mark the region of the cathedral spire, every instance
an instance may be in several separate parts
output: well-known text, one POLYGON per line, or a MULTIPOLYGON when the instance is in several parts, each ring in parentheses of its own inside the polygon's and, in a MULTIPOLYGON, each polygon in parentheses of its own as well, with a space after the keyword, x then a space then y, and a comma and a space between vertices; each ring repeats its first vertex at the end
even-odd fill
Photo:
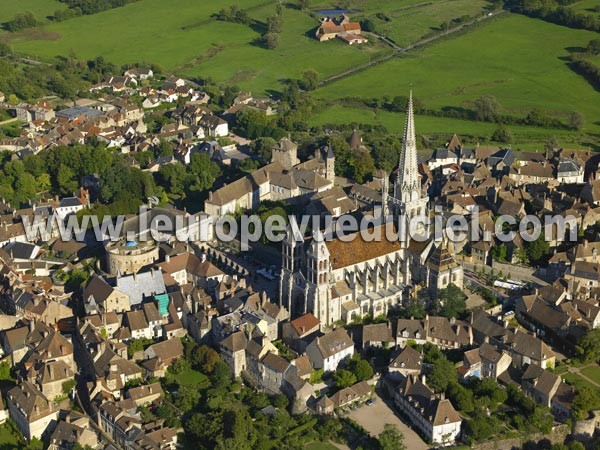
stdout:
POLYGON ((416 138, 413 107, 412 90, 410 92, 407 108, 406 121, 402 145, 399 161, 398 175, 396 182, 396 197, 402 201, 407 202, 420 197, 420 195, 414 195, 420 190, 420 186, 417 163, 417 157, 416 138))

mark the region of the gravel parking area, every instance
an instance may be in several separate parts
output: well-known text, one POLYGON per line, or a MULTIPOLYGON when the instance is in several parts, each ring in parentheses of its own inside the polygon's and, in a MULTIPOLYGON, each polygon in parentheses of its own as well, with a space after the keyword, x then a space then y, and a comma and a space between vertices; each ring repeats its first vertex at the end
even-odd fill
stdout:
POLYGON ((404 436, 404 443, 407 449, 414 450, 427 450, 429 447, 420 437, 417 433, 407 426, 383 400, 375 393, 376 402, 372 406, 365 405, 349 413, 348 417, 355 421, 367 430, 372 436, 376 436, 383 431, 385 424, 391 424, 397 427, 401 431, 404 436))

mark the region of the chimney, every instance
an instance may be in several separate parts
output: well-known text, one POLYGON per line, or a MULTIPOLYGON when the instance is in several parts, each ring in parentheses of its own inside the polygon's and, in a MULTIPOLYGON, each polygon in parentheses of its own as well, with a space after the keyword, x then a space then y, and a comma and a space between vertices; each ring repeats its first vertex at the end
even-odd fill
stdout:
POLYGON ((424 384, 426 384, 426 376, 427 375, 423 374, 421 376, 421 382, 424 384))
POLYGON ((165 257, 165 262, 168 263, 170 262, 170 255, 166 254, 165 257))

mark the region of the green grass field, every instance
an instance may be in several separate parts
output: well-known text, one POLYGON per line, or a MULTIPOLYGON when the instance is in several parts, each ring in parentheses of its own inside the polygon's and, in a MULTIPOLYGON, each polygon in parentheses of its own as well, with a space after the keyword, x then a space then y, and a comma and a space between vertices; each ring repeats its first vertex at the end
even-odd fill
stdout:
POLYGON ((208 377, 202 373, 192 369, 188 369, 181 372, 177 374, 169 374, 169 376, 182 385, 194 386, 198 386, 206 384, 208 380, 208 377))
MULTIPOLYGON (((324 78, 334 75, 352 66, 365 63, 379 55, 390 53, 390 48, 375 41, 364 46, 350 47, 337 40, 326 42, 318 42, 312 34, 318 22, 306 13, 295 9, 286 8, 283 12, 284 23, 279 46, 274 50, 268 50, 256 45, 248 44, 227 46, 211 57, 197 64, 184 68, 183 74, 191 76, 208 76, 218 81, 225 81, 255 92, 266 92, 272 89, 281 89, 280 81, 291 78, 300 78, 302 72, 308 69, 314 69, 324 78)), ((250 15, 257 20, 263 20, 274 12, 274 6, 270 5, 251 11, 250 15)))
POLYGON ((482 95, 495 95, 507 112, 518 115, 525 115, 531 108, 540 108, 564 117, 569 111, 577 110, 586 116, 585 130, 596 133, 600 132, 600 128, 595 122, 600 112, 599 94, 581 77, 571 71, 562 58, 568 55, 568 47, 584 46, 597 34, 586 31, 572 29, 517 15, 511 15, 463 35, 449 39, 411 54, 404 58, 397 58, 320 88, 316 95, 326 99, 333 99, 354 96, 367 98, 400 95, 406 95, 412 85, 415 96, 420 98, 428 107, 457 106, 469 106, 472 101, 482 95))
MULTIPOLYGON (((402 134, 405 121, 405 114, 357 107, 346 107, 338 105, 333 105, 310 119, 309 124, 313 126, 355 124, 359 129, 361 125, 383 125, 391 133, 402 134)), ((489 139, 499 125, 493 123, 479 122, 450 118, 416 115, 415 123, 418 134, 430 136, 451 135, 457 132, 465 144, 473 144, 489 139)), ((554 136, 560 144, 573 148, 587 149, 585 142, 588 140, 579 133, 566 130, 558 130, 539 128, 527 126, 508 126, 513 136, 513 148, 525 150, 541 150, 544 143, 554 136)), ((594 137, 588 136, 589 140, 594 137)))
POLYGON ((464 15, 475 16, 482 15, 485 9, 490 4, 485 0, 443 0, 436 2, 422 2, 415 5, 406 5, 394 7, 388 7, 383 10, 383 19, 376 15, 382 11, 374 11, 366 16, 374 22, 377 32, 388 37, 401 46, 405 47, 418 41, 427 33, 438 31, 441 24, 464 15))
POLYGON ((589 378, 595 382, 599 384, 600 384, 600 366, 596 365, 586 367, 582 369, 581 370, 582 373, 589 378))
POLYGON ((600 14, 600 12, 595 11, 595 7, 600 5, 600 0, 583 0, 570 5, 569 7, 581 13, 593 13, 600 14))
MULTIPOLYGON (((18 53, 47 60, 56 55, 74 54, 81 59, 90 59, 100 55, 117 64, 126 64, 144 61, 157 63, 167 70, 191 77, 212 77, 215 81, 231 83, 259 94, 281 89, 281 81, 291 78, 300 78, 302 72, 311 68, 317 70, 323 79, 392 51, 389 47, 375 40, 364 46, 350 47, 337 40, 320 43, 312 36, 318 24, 317 16, 293 7, 284 7, 284 24, 279 47, 274 50, 267 50, 255 44, 262 32, 267 17, 274 14, 276 1, 272 0, 242 0, 234 2, 248 11, 249 15, 260 23, 257 27, 216 21, 211 15, 230 3, 217 0, 209 0, 199 3, 192 0, 140 0, 123 7, 88 16, 83 16, 4 36, 18 53)), ((479 11, 486 4, 486 0, 431 0, 428 5, 406 10, 401 9, 423 1, 409 0, 376 1, 368 3, 355 17, 370 15, 381 9, 393 19, 381 29, 392 34, 393 38, 412 42, 439 25, 444 20, 479 11)), ((48 7, 54 3, 61 5, 54 0, 24 0, 29 3, 42 2, 48 7)), ((21 3, 11 2, 12 16, 21 3)), ((311 5, 313 11, 318 5, 311 5)))
POLYGON ((66 4, 59 2, 56 0, 0 0, 0 23, 4 23, 13 19, 16 13, 26 11, 32 12, 37 19, 44 22, 48 16, 52 15, 55 11, 65 9, 67 8, 66 4))

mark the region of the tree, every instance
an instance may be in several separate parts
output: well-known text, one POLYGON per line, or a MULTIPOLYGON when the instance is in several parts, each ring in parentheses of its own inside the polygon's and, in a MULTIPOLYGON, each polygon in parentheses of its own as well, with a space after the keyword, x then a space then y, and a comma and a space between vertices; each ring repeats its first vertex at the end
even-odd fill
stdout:
POLYGON ((543 231, 534 241, 529 242, 525 242, 524 246, 527 253, 528 258, 531 263, 536 264, 540 264, 549 254, 550 250, 549 243, 545 239, 543 231))
POLYGON ((368 32, 374 32, 376 27, 375 28, 375 23, 370 19, 367 18, 360 21, 361 27, 362 30, 368 32))
POLYGON ((579 339, 578 346, 578 351, 579 357, 585 361, 596 361, 600 360, 600 329, 596 328, 589 331, 579 339))
POLYGON ((281 15, 275 15, 267 18, 267 28, 269 33, 274 33, 278 34, 282 32, 283 26, 283 20, 281 15))
POLYGON ((468 442, 477 442, 485 440, 494 434, 497 428, 497 420, 492 416, 489 417, 484 413, 472 416, 474 418, 466 422, 466 431, 468 442))
POLYGON ((461 289, 452 283, 448 285, 448 287, 440 290, 437 301, 439 302, 440 315, 450 318, 455 318, 461 315, 466 310, 466 296, 461 289))
POLYGON ((433 362, 431 372, 428 378, 428 384, 435 392, 445 392, 448 387, 451 383, 456 382, 456 372, 452 363, 442 356, 442 357, 433 362))
POLYGON ((503 243, 492 248, 492 258, 496 261, 505 262, 506 260, 507 253, 507 249, 505 245, 503 243))
POLYGON ((333 376, 334 380, 336 384, 339 388, 345 388, 353 385, 357 382, 357 378, 353 373, 348 370, 340 369, 335 372, 333 376))
POLYGON ((366 147, 359 147, 359 148, 352 150, 348 163, 351 170, 350 175, 357 183, 361 184, 367 180, 375 171, 375 165, 372 157, 369 151, 366 147))
POLYGON ((447 394, 453 405, 459 410, 468 413, 472 412, 474 408, 474 403, 473 392, 465 387, 458 383, 450 383, 447 389, 447 394))
POLYGON ((497 99, 493 96, 483 96, 479 98, 475 102, 475 110, 477 119, 483 121, 487 121, 491 122, 496 121, 500 111, 501 107, 497 99))
POLYGON ((389 424, 384 424, 384 430, 379 434, 378 439, 381 450, 405 450, 406 448, 403 442, 404 438, 403 434, 393 425, 389 424))
POLYGON ((373 377, 374 372, 372 367, 368 361, 361 359, 352 359, 349 363, 348 368, 355 376, 358 382, 364 381, 369 379, 373 377))
POLYGON ((318 85, 319 77, 319 73, 313 69, 308 69, 302 73, 302 76, 300 85, 304 90, 311 91, 315 89, 318 85))
POLYGON ((154 148, 155 150, 155 157, 165 157, 172 156, 174 151, 173 145, 167 141, 163 140, 161 140, 159 144, 154 148))
POLYGON ((583 128, 584 122, 584 118, 582 114, 576 111, 572 111, 569 115, 568 119, 569 127, 575 130, 579 130, 583 128))
POLYGON ((270 162, 272 155, 272 150, 276 143, 274 139, 270 137, 262 137, 253 141, 250 145, 251 148, 260 158, 264 163, 270 162))
POLYGON ((511 143, 513 138, 511 132, 508 128, 504 126, 501 126, 495 130, 491 138, 493 141, 507 144, 511 143))
POLYGON ((157 173, 157 183, 161 186, 169 193, 176 194, 183 194, 186 183, 186 169, 181 164, 175 163, 167 164, 162 166, 157 173))
POLYGON ((404 318, 413 318, 419 320, 424 318, 426 314, 424 302, 416 298, 410 298, 407 303, 405 308, 400 312, 404 318))
POLYGON ((193 349, 191 357, 192 365, 200 370, 204 373, 209 375, 213 373, 217 364, 220 360, 219 354, 213 349, 205 345, 201 345, 203 346, 198 346, 193 349))
POLYGON ((197 191, 203 191, 212 187, 217 177, 220 175, 221 171, 218 165, 210 159, 209 155, 205 153, 196 153, 192 154, 190 163, 188 167, 189 174, 191 175, 191 189, 197 191))
POLYGON ((16 14, 13 20, 5 23, 5 28, 9 31, 13 32, 21 30, 28 28, 35 27, 38 23, 35 17, 32 12, 28 11, 24 11, 16 14))
POLYGON ((280 39, 278 33, 268 32, 263 35, 262 40, 263 45, 268 49, 274 49, 278 47, 280 39))
POLYGON ((65 395, 69 395, 74 387, 76 386, 76 384, 75 380, 69 380, 62 383, 62 393, 65 395))
POLYGON ((288 407, 289 401, 287 397, 283 394, 276 394, 272 399, 272 405, 277 408, 281 408, 284 409, 288 407))
POLYGON ((590 40, 588 44, 586 49, 587 53, 591 54, 592 55, 596 55, 600 54, 600 39, 592 39, 594 40, 590 40))

